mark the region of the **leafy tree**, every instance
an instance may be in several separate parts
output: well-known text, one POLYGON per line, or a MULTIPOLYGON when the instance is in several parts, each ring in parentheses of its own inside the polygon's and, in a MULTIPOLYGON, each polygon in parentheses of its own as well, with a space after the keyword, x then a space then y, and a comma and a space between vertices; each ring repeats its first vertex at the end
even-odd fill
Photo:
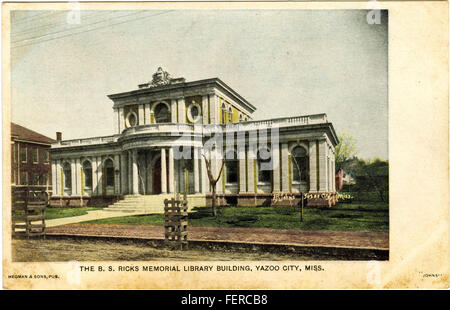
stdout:
POLYGON ((341 168, 343 162, 357 155, 357 150, 355 144, 355 140, 353 136, 346 132, 345 132, 338 135, 339 140, 339 144, 335 147, 335 159, 336 167, 337 169, 341 168))

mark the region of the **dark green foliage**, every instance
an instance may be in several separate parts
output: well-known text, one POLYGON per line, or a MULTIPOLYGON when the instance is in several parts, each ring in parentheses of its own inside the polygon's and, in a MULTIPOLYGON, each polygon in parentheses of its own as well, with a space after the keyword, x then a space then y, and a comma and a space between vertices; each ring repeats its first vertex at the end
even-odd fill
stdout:
POLYGON ((380 159, 376 159, 373 161, 368 161, 360 160, 359 163, 355 178, 356 180, 355 189, 357 193, 364 192, 376 192, 379 200, 384 202, 388 201, 389 187, 389 167, 388 162, 380 159))

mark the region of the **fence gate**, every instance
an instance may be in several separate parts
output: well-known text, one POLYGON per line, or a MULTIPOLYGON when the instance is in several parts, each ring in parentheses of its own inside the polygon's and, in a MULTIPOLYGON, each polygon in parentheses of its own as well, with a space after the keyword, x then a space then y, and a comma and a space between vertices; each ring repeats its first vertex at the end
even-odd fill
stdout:
POLYGON ((27 188, 21 188, 12 190, 12 232, 13 236, 24 235, 28 238, 31 236, 43 236, 45 239, 45 210, 48 204, 48 200, 49 200, 47 192, 42 190, 34 191, 27 188))
POLYGON ((164 208, 165 220, 165 241, 166 245, 173 247, 179 246, 180 249, 187 248, 188 244, 187 237, 187 233, 188 217, 187 208, 188 210, 186 195, 182 201, 177 195, 177 199, 171 198, 170 200, 166 198, 164 202, 165 206, 164 208))

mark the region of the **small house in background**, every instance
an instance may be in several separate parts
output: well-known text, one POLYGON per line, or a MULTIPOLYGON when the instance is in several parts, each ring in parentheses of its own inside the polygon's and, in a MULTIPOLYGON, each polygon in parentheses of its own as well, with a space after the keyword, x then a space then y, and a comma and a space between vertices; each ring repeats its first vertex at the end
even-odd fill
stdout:
POLYGON ((355 179, 352 175, 352 174, 345 170, 341 170, 343 171, 342 179, 343 177, 343 183, 346 184, 353 184, 355 183, 355 179))
POLYGON ((12 122, 11 123, 11 180, 12 188, 26 186, 41 188, 51 193, 52 186, 51 179, 51 161, 49 151, 51 144, 55 140, 12 122))

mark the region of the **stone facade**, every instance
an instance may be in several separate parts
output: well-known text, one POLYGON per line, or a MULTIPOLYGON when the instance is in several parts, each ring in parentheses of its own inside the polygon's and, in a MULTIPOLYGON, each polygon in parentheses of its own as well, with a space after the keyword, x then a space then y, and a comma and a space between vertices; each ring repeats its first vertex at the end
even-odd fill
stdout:
POLYGON ((334 149, 338 141, 335 131, 325 114, 309 115, 257 121, 252 120, 252 113, 257 109, 218 78, 187 82, 182 78, 173 79, 159 68, 151 82, 139 85, 139 89, 107 96, 113 101, 114 125, 114 134, 110 136, 61 141, 52 144, 53 197, 55 204, 64 205, 64 201, 70 201, 74 204, 84 205, 91 201, 100 201, 103 197, 106 204, 125 195, 151 195, 168 193, 209 194, 210 189, 204 156, 210 156, 212 171, 217 175, 221 167, 222 157, 214 158, 215 153, 224 154, 225 164, 217 184, 217 191, 225 203, 248 205, 266 204, 274 193, 292 193, 331 192, 335 188, 334 149))

